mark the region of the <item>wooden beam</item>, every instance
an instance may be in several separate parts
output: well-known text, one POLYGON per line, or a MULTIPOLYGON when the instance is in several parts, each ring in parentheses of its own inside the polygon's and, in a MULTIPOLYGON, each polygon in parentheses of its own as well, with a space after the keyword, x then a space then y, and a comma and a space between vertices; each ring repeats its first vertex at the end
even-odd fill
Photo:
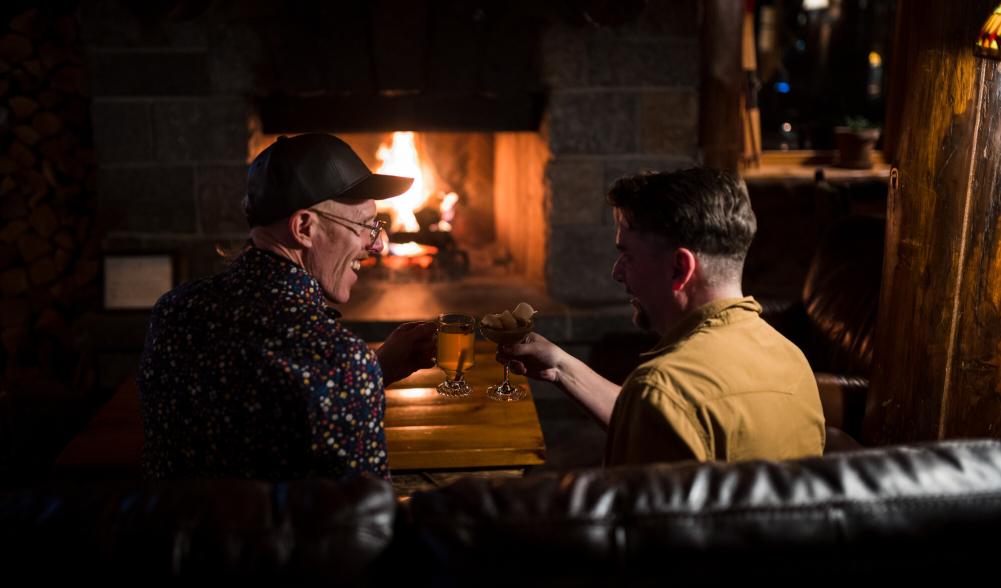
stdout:
POLYGON ((704 156, 703 163, 708 166, 736 171, 742 150, 741 137, 741 98, 743 74, 741 67, 741 36, 743 16, 743 3, 730 0, 707 0, 703 5, 703 17, 701 29, 701 48, 702 52, 700 104, 700 142, 704 156))
POLYGON ((973 45, 981 25, 995 4, 995 0, 974 0, 958 11, 952 0, 931 0, 920 3, 900 3, 898 46, 905 69, 893 73, 908 82, 905 102, 888 199, 887 235, 872 379, 862 436, 868 445, 959 437, 1001 435, 1001 224, 1001 160, 996 156, 1001 148, 1001 62, 974 56, 973 45))

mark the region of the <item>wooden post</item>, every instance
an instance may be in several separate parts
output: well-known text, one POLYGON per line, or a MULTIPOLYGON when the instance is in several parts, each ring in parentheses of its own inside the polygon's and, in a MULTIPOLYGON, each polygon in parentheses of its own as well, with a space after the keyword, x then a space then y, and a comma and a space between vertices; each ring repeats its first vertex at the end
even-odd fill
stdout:
POLYGON ((1001 153, 1001 62, 975 56, 972 48, 980 28, 997 0, 975 0, 958 6, 951 0, 929 0, 921 3, 899 2, 897 50, 907 52, 894 62, 903 66, 890 74, 907 85, 888 200, 887 231, 881 297, 875 344, 873 373, 863 430, 865 444, 882 444, 961 437, 1001 435, 1001 153))
POLYGON ((703 19, 701 33, 702 64, 701 69, 702 87, 700 93, 700 142, 703 152, 703 163, 707 166, 737 171, 742 151, 741 134, 741 100, 743 75, 741 69, 741 37, 743 13, 743 3, 726 0, 710 0, 703 3, 703 19))

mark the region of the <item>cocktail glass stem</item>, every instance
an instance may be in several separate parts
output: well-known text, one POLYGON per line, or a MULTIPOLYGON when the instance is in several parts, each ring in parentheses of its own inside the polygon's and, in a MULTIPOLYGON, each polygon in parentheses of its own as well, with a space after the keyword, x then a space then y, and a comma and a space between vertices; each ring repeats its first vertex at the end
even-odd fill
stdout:
POLYGON ((502 383, 488 388, 487 395, 490 398, 501 401, 515 401, 524 399, 527 393, 524 386, 512 385, 509 380, 509 364, 504 362, 504 378, 502 383))

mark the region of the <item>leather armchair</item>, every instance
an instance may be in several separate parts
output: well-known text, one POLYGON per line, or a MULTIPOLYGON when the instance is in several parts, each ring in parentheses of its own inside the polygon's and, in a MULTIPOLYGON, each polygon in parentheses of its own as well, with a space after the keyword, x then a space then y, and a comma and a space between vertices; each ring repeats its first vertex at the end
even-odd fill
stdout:
POLYGON ((868 216, 848 216, 835 221, 824 235, 812 259, 799 301, 789 305, 765 307, 764 318, 803 350, 815 373, 828 425, 841 429, 855 438, 860 438, 873 355, 873 342, 881 282, 885 224, 884 218, 868 216))

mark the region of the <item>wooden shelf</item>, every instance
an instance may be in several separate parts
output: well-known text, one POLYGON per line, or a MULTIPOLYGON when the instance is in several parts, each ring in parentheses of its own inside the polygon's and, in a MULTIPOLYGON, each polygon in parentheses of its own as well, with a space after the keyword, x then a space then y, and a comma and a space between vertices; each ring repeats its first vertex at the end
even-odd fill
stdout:
POLYGON ((827 181, 846 181, 885 180, 889 178, 891 166, 886 162, 881 152, 874 153, 874 167, 869 169, 856 169, 842 168, 835 165, 836 151, 829 151, 798 150, 800 151, 769 151, 762 154, 762 161, 760 167, 741 169, 740 173, 746 181, 763 180, 813 180, 817 169, 823 169, 827 181))

